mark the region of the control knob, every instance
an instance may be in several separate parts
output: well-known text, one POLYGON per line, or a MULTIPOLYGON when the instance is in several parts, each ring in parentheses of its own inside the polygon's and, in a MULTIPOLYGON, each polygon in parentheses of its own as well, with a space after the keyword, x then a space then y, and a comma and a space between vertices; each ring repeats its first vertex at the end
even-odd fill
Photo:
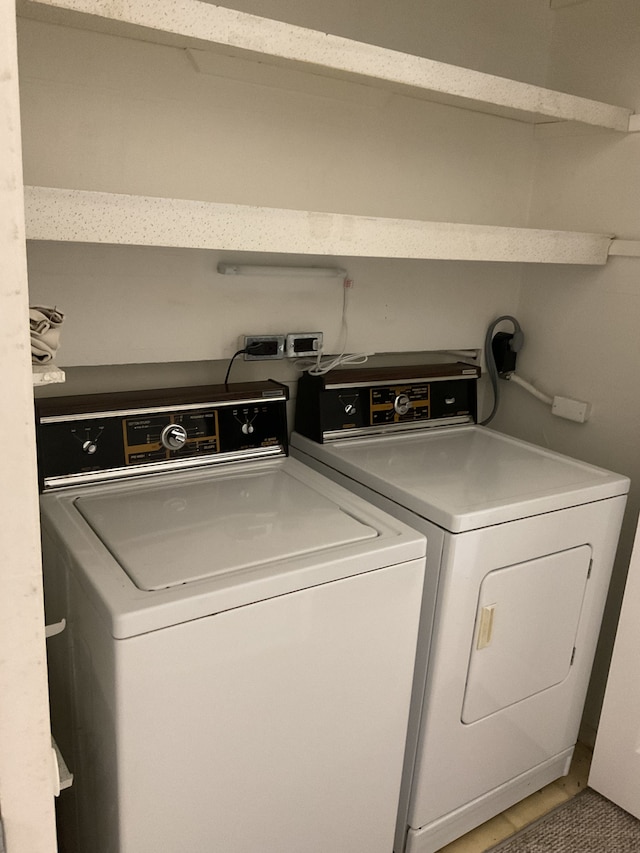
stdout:
POLYGON ((338 395, 338 399, 343 408, 344 413, 348 416, 355 416, 357 413, 357 405, 359 401, 358 395, 350 395, 348 396, 338 395))
POLYGON ((405 393, 397 395, 394 401, 394 409, 396 413, 400 415, 404 415, 408 413, 411 408, 411 402, 408 396, 405 393))
POLYGON ((177 450, 183 447, 187 440, 187 433, 185 428, 178 424, 169 424, 163 428, 160 436, 160 440, 163 446, 169 450, 177 450))
POLYGON ((254 427, 252 423, 247 421, 242 424, 241 429, 243 434, 245 435, 249 435, 253 433, 254 431, 254 427))
POLYGON ((75 429, 71 429, 71 434, 80 442, 83 452, 89 455, 95 454, 98 449, 98 441, 104 430, 104 426, 100 426, 97 432, 93 438, 88 437, 92 429, 88 427, 85 430, 85 437, 78 435, 75 429))

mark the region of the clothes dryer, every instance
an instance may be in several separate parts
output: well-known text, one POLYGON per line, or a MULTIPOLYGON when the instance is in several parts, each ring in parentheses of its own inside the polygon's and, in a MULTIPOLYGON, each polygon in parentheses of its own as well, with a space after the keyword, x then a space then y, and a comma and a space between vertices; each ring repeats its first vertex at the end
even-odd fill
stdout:
POLYGON ((322 377, 304 376, 299 383, 295 431, 291 438, 292 455, 427 535, 427 571, 413 703, 395 845, 396 853, 431 853, 568 771, 577 737, 629 483, 627 478, 475 425, 476 367, 460 364, 383 369, 337 370, 322 377))
POLYGON ((74 774, 74 784, 60 799, 60 827, 66 849, 84 853, 181 853, 191 851, 307 853, 388 853, 392 845, 408 719, 425 562, 425 537, 286 455, 285 388, 270 382, 179 391, 40 401, 38 416, 45 593, 48 622, 67 621, 67 630, 48 640, 53 732, 74 774))

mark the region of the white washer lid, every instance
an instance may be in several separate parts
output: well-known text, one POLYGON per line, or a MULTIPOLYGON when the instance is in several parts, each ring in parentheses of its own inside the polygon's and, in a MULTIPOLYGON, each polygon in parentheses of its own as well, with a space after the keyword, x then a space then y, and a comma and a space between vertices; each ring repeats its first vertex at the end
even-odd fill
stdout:
POLYGON ((294 433, 291 440, 291 445, 451 532, 462 532, 627 493, 629 488, 628 478, 478 426, 450 428, 358 439, 347 439, 320 445, 294 433))
POLYGON ((75 499, 76 508, 139 589, 156 590, 238 571, 377 537, 377 531, 346 513, 335 503, 280 467, 247 474, 237 473, 201 480, 154 485, 150 483, 75 499))

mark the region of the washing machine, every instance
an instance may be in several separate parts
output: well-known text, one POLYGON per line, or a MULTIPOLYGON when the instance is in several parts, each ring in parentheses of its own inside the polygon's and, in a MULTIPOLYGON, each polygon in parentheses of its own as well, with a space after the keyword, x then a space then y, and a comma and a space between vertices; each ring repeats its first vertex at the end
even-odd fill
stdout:
POLYGON ((48 642, 53 733, 75 779, 59 800, 61 850, 77 853, 327 853, 389 853, 393 839, 408 721, 425 565, 426 537, 287 455, 286 388, 271 381, 217 387, 40 400, 37 412, 46 611, 48 622, 67 626, 48 642))
POLYGON ((291 438, 292 455, 427 535, 427 570, 413 700, 395 845, 396 853, 431 853, 568 771, 577 736, 629 483, 629 479, 476 425, 477 367, 463 363, 412 367, 339 369, 322 376, 305 375, 299 382, 295 431, 291 438))

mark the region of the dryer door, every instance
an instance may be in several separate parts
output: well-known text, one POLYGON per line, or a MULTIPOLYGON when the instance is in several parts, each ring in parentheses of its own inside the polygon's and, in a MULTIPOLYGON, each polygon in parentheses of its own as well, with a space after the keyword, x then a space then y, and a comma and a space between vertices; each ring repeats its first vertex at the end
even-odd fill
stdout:
POLYGON ((480 587, 474 636, 470 657, 462 714, 463 723, 472 723, 561 682, 569 674, 591 558, 591 547, 584 545, 537 559, 491 571, 485 577, 480 587))

